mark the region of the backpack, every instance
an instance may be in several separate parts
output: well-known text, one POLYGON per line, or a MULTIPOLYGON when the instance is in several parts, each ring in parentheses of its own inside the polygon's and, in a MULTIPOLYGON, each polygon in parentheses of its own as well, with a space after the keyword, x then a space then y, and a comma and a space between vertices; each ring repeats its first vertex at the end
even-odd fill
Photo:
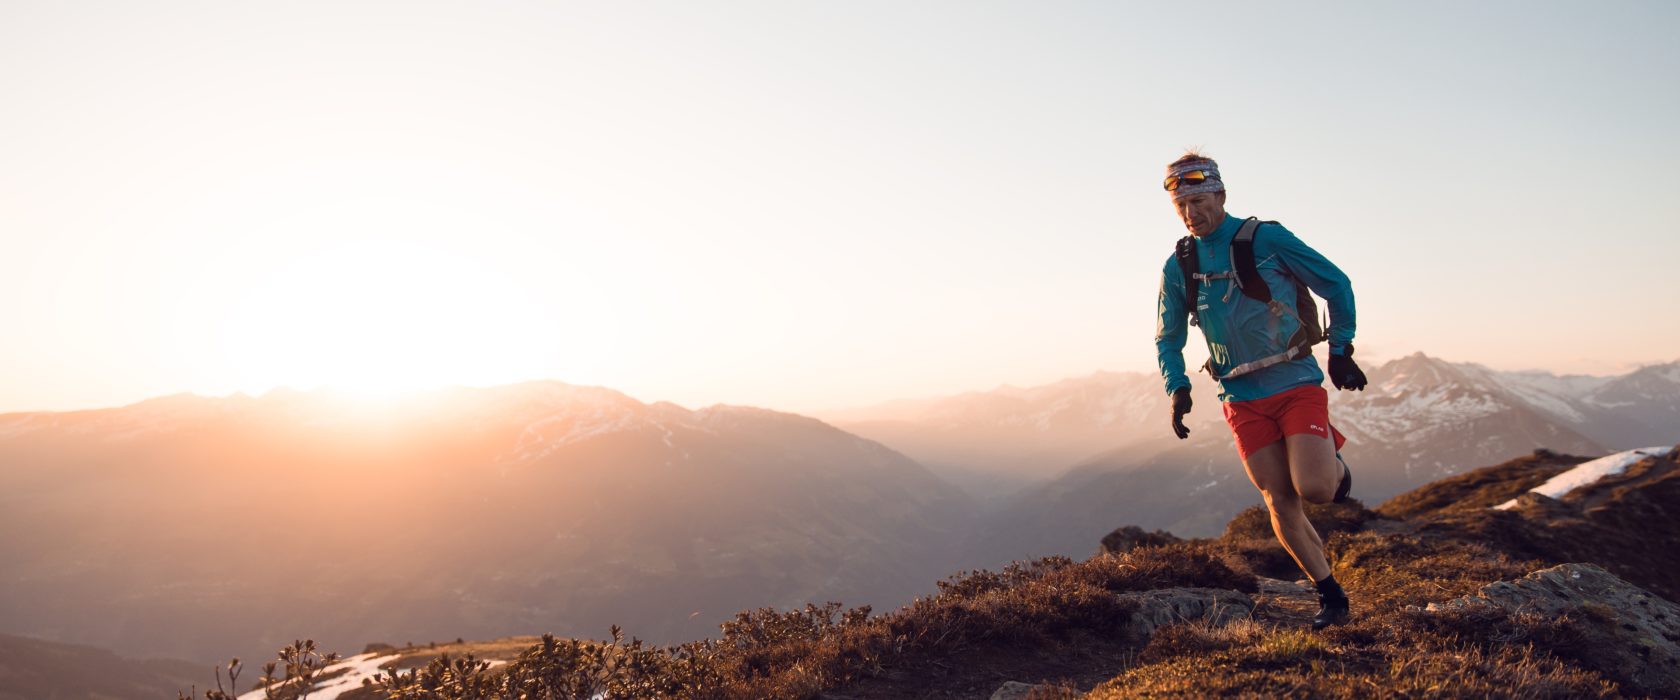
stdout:
POLYGON ((1191 325, 1200 326, 1198 299, 1200 282, 1234 277, 1237 286, 1245 296, 1265 304, 1275 315, 1294 315, 1297 321, 1297 329, 1287 343, 1288 349, 1283 353, 1246 362, 1221 375, 1213 369, 1211 357, 1202 368, 1219 381, 1308 355, 1312 346, 1327 339, 1325 324, 1320 322, 1318 310, 1308 287, 1294 275, 1287 275, 1296 286, 1296 301, 1294 310, 1273 299, 1271 290, 1259 273, 1254 254, 1254 238, 1260 223, 1278 224, 1274 221, 1262 222, 1255 217, 1249 217, 1243 222, 1231 243, 1230 256, 1233 272, 1206 274, 1200 273, 1196 236, 1187 236, 1179 240, 1176 246, 1175 255, 1185 282, 1186 302, 1191 318, 1191 325))

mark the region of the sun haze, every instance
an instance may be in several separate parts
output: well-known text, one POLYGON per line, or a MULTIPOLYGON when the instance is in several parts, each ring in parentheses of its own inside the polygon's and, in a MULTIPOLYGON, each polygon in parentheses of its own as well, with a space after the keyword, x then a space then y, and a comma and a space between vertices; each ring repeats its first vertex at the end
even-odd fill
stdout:
POLYGON ((364 395, 551 378, 696 406, 720 402, 809 410, 1057 379, 1098 370, 1154 371, 1153 310, 1159 271, 1181 229, 1159 184, 1162 165, 1197 144, 1223 164, 1233 213, 1280 220, 1345 268, 1359 293, 1361 355, 1375 360, 1416 351, 1503 368, 1608 373, 1680 353, 1680 320, 1649 309, 1674 295, 1645 262, 1680 258, 1670 224, 1680 121, 1680 50, 1674 5, 1289 6, 1086 3, 209 3, 9 3, 0 8, 0 327, 0 412, 108 406, 181 391, 215 394, 325 385, 364 395))

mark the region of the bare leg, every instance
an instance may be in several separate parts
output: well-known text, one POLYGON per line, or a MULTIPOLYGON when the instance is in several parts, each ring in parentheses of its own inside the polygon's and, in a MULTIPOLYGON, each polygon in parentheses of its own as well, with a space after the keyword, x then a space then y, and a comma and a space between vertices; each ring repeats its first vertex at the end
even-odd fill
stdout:
POLYGON ((1296 491, 1306 501, 1317 504, 1327 503, 1332 500, 1342 478, 1342 467, 1336 458, 1336 451, 1330 438, 1309 434, 1293 434, 1285 437, 1290 476, 1296 491))
MULTIPOLYGON (((1302 511, 1302 497, 1292 479, 1292 466, 1286 446, 1290 441, 1288 437, 1284 442, 1274 443, 1258 450, 1245 460, 1245 466, 1251 480, 1262 493, 1270 513, 1274 533, 1301 569, 1315 582, 1330 575, 1330 568, 1324 554, 1324 543, 1302 511)), ((1308 458, 1302 461, 1306 468, 1302 475, 1315 480, 1318 476, 1313 464, 1316 460, 1308 458)), ((1329 501, 1334 491, 1334 481, 1325 495, 1324 500, 1329 501)), ((1334 454, 1332 450, 1330 463, 1334 464, 1334 454)), ((1319 495, 1314 489, 1313 496, 1319 495)))

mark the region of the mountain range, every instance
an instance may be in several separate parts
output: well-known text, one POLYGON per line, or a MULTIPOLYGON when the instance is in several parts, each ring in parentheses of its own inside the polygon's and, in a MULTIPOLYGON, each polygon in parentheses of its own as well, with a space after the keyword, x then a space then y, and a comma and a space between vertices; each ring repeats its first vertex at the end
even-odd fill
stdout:
POLYGON ((621 623, 646 639, 672 641, 705 636, 737 611, 760 605, 792 606, 819 599, 898 602, 924 591, 956 564, 945 543, 970 527, 976 511, 971 499, 898 453, 810 418, 756 408, 720 406, 691 411, 669 403, 645 404, 610 389, 538 382, 487 389, 458 389, 383 408, 347 403, 325 394, 283 391, 257 398, 166 397, 110 410, 0 415, 0 575, 0 617, 9 632, 108 648, 124 653, 213 661, 226 653, 258 658, 303 634, 342 649, 370 642, 501 636, 503 630, 550 629, 591 637, 621 623))
MULTIPOLYGON (((1001 389, 811 416, 724 404, 693 410, 665 402, 644 403, 614 390, 546 381, 479 389, 455 388, 387 404, 294 390, 216 398, 180 394, 104 410, 0 414, 0 632, 107 648, 128 656, 177 657, 211 664, 233 654, 257 659, 297 637, 310 636, 333 648, 549 632, 598 638, 614 623, 645 639, 668 643, 706 637, 739 610, 829 601, 892 607, 933 590, 932 582, 957 571, 1052 554, 1089 555, 1103 535, 1123 523, 1207 536, 1259 498, 1238 464, 1212 388, 1198 375, 1191 440, 1173 439, 1158 376, 1101 372, 1038 387, 1001 389)), ((1647 367, 1620 377, 1572 377, 1498 371, 1417 354, 1368 367, 1366 392, 1332 392, 1332 419, 1353 440, 1344 451, 1356 474, 1355 495, 1371 503, 1432 480, 1542 448, 1584 455, 1674 442, 1680 427, 1680 362, 1647 367)))
MULTIPOLYGON (((1216 400, 1217 388, 1200 373, 1191 376, 1196 407, 1187 417, 1191 438, 1177 441, 1168 427, 1169 405, 1159 377, 1153 374, 1102 372, 1025 390, 1015 387, 817 415, 911 456, 989 505, 981 526, 963 546, 965 561, 979 567, 1047 553, 1088 554, 1118 521, 1190 536, 1215 535, 1235 511, 1260 501, 1246 477, 1216 400)), ((1539 372, 1502 372, 1416 353, 1366 368, 1370 385, 1362 392, 1331 391, 1331 421, 1350 438, 1343 454, 1355 472, 1355 496, 1381 500, 1435 479, 1544 448, 1583 456, 1680 440, 1680 362, 1649 366, 1617 377, 1558 376, 1539 372)))

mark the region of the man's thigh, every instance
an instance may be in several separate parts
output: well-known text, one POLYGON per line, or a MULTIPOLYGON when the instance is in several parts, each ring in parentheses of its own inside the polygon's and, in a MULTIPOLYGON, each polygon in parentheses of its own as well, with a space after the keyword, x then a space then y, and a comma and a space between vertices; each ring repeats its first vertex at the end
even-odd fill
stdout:
POLYGON ((1313 502, 1327 502, 1333 495, 1342 475, 1332 439, 1308 433, 1286 434, 1283 444, 1287 451, 1287 470, 1298 493, 1313 502))
POLYGON ((1255 450, 1244 458, 1245 471, 1253 484, 1268 497, 1285 494, 1293 495, 1294 488, 1292 482, 1290 461, 1286 452, 1286 442, 1278 441, 1255 450))

